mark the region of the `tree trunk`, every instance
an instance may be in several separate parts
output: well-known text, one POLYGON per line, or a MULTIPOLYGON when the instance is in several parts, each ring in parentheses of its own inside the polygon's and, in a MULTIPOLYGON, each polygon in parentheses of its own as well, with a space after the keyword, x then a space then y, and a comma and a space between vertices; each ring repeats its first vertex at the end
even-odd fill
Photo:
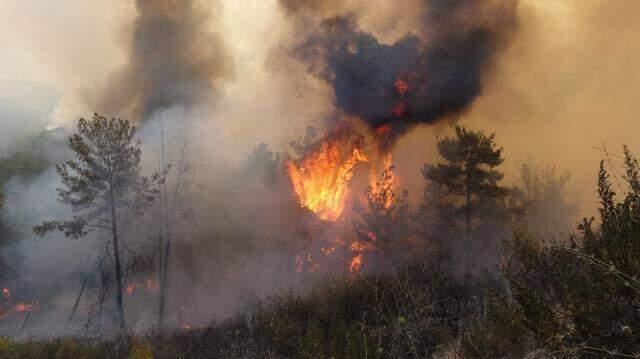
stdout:
POLYGON ((116 280, 116 292, 117 318, 118 325, 121 330, 125 330, 125 319, 123 301, 122 274, 120 259, 118 240, 115 198, 113 191, 113 187, 110 190, 111 203, 112 235, 112 239, 114 251, 115 272, 116 280))
POLYGON ((163 279, 164 272, 163 268, 164 264, 163 260, 162 251, 163 247, 162 242, 162 235, 160 231, 158 235, 158 270, 159 297, 158 306, 159 304, 158 311, 158 327, 162 327, 164 316, 164 311, 165 301, 163 279))
POLYGON ((469 260, 471 249, 471 175, 470 170, 467 170, 466 179, 466 198, 465 215, 466 229, 465 238, 463 244, 463 258, 464 274, 468 274, 470 269, 469 260))
POLYGON ((159 325, 161 328, 163 324, 164 314, 167 296, 167 277, 169 265, 169 257, 171 242, 171 237, 167 238, 166 249, 164 255, 164 260, 162 276, 161 288, 161 308, 159 321, 159 325))

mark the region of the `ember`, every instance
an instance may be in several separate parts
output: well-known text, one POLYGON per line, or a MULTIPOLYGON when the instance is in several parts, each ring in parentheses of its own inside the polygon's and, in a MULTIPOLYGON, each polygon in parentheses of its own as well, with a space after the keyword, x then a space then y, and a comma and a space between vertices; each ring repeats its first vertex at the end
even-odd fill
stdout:
POLYGON ((38 309, 38 302, 28 303, 19 303, 5 310, 0 307, 0 319, 4 319, 14 314, 18 314, 27 312, 31 312, 38 309))
POLYGON ((407 94, 409 90, 409 86, 407 82, 405 80, 399 79, 394 83, 394 86, 398 93, 402 96, 406 95, 407 94))
POLYGON ((133 282, 129 284, 125 287, 125 291, 126 295, 131 295, 140 288, 144 288, 145 290, 149 292, 154 293, 158 292, 159 288, 159 283, 156 281, 151 279, 147 279, 143 282, 133 282))

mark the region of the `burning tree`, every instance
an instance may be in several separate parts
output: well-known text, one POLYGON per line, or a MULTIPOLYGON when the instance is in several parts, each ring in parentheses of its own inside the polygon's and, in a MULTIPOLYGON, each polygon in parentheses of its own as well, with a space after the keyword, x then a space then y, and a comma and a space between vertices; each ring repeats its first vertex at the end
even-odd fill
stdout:
POLYGON ((69 146, 78 158, 55 166, 64 187, 58 189, 59 201, 71 206, 74 214, 72 219, 65 221, 46 221, 42 225, 34 227, 34 232, 42 237, 49 231, 63 231, 66 237, 78 238, 84 236, 91 230, 96 229, 110 231, 116 286, 117 323, 121 330, 125 328, 125 321, 123 299, 123 273, 120 248, 121 234, 118 228, 119 220, 125 209, 137 212, 141 209, 142 197, 151 201, 153 192, 148 179, 139 176, 139 164, 141 155, 140 142, 135 139, 136 128, 126 120, 105 117, 96 114, 89 120, 81 118, 78 124, 78 133, 69 138, 69 146))
POLYGON ((410 252, 409 243, 410 232, 409 223, 411 213, 408 202, 408 192, 404 191, 397 197, 393 190, 394 180, 393 173, 394 165, 384 170, 379 181, 365 189, 365 202, 364 207, 358 200, 354 201, 354 212, 359 215, 353 222, 353 227, 358 241, 352 244, 352 248, 356 254, 351 263, 351 270, 356 269, 363 264, 362 260, 366 257, 366 265, 376 269, 389 269, 399 263, 405 263, 410 252))

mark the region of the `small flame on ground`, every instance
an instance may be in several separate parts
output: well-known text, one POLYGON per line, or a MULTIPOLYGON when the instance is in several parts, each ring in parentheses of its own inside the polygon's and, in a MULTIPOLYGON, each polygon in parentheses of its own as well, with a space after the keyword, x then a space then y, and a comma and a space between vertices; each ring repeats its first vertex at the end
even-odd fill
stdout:
POLYGON ((13 308, 15 312, 23 312, 32 311, 35 309, 35 305, 34 304, 24 303, 19 303, 13 308))
POLYGON ((156 281, 151 279, 147 279, 143 282, 133 282, 129 284, 125 287, 125 294, 127 295, 131 295, 139 288, 143 288, 150 292, 154 293, 158 291, 159 289, 159 283, 156 281))
POLYGON ((363 255, 361 254, 356 254, 352 259, 349 267, 349 271, 353 273, 358 272, 360 272, 359 271, 363 264, 363 255))
MULTIPOLYGON (((364 263, 364 253, 370 248, 370 244, 364 243, 359 241, 355 241, 351 243, 350 249, 353 255, 349 265, 349 270, 352 274, 360 271, 364 263)), ((368 236, 374 242, 376 238, 375 233, 369 231, 368 236)))
POLYGON ((24 302, 26 303, 19 303, 10 308, 6 310, 2 310, 2 308, 0 308, 0 319, 3 319, 13 314, 19 314, 27 312, 31 312, 38 309, 38 302, 28 303, 24 302))

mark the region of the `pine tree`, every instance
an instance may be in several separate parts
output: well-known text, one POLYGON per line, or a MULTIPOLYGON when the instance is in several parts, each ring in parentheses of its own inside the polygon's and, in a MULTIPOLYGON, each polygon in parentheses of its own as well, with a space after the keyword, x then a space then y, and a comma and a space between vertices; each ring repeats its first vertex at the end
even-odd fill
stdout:
POLYGON ((494 141, 495 134, 487 135, 482 131, 475 131, 469 130, 462 126, 455 126, 455 137, 446 137, 437 141, 437 151, 445 162, 438 164, 425 164, 422 170, 425 179, 437 186, 443 191, 448 203, 455 209, 455 213, 461 214, 464 219, 465 234, 462 247, 465 273, 469 271, 470 262, 469 257, 471 251, 474 226, 479 226, 484 218, 489 218, 487 211, 492 211, 499 207, 495 203, 507 195, 507 189, 497 184, 503 178, 503 174, 494 169, 503 163, 502 148, 498 148, 494 141))
POLYGON ((69 147, 76 156, 76 160, 71 160, 55 166, 64 187, 58 189, 58 201, 70 205, 74 214, 72 220, 62 221, 48 221, 39 226, 34 227, 34 232, 41 236, 50 231, 61 231, 68 237, 79 238, 94 230, 107 230, 111 236, 111 251, 113 258, 116 286, 117 323, 121 330, 125 328, 123 297, 123 274, 120 245, 121 235, 118 224, 125 211, 140 212, 143 203, 153 199, 154 191, 149 189, 149 180, 139 176, 139 166, 141 154, 140 142, 135 139, 136 129, 126 120, 108 119, 95 113, 90 120, 80 119, 78 125, 78 133, 69 138, 69 147))

